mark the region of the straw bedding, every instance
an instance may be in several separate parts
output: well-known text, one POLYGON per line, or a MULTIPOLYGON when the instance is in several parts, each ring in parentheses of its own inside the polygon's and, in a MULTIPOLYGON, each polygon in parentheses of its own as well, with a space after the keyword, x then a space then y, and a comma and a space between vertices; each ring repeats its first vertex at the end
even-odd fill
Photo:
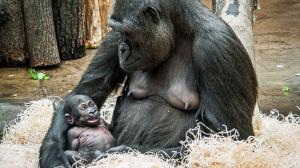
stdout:
MULTIPOLYGON (((207 137, 202 137, 194 132, 200 132, 200 128, 205 126, 200 124, 194 129, 187 133, 187 139, 181 143, 190 149, 186 154, 185 159, 181 160, 179 165, 179 161, 171 158, 164 161, 160 157, 153 154, 142 154, 133 150, 126 154, 122 154, 110 155, 106 158, 92 163, 89 167, 96 168, 100 167, 111 168, 158 168, 181 167, 197 168, 212 167, 218 168, 237 167, 256 167, 267 168, 272 167, 285 168, 287 167, 300 168, 300 117, 292 114, 286 117, 284 117, 274 110, 269 117, 261 114, 256 114, 254 119, 255 137, 251 137, 246 141, 239 141, 235 139, 238 134, 235 130, 230 130, 219 133, 210 132, 207 137), (225 133, 228 137, 222 137, 225 133)), ((31 102, 26 104, 26 110, 19 115, 17 119, 13 121, 5 128, 3 140, 0 145, 0 168, 13 168, 18 167, 31 168, 38 167, 38 151, 44 136, 50 124, 53 113, 53 108, 52 103, 59 98, 51 97, 49 98, 31 102)), ((104 117, 108 122, 111 118, 111 113, 116 98, 109 98, 102 110, 104 117)))

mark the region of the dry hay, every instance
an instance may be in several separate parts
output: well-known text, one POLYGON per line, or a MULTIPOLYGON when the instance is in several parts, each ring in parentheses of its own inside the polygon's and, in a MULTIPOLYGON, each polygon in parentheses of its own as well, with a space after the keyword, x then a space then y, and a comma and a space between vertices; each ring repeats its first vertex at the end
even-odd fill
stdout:
MULTIPOLYGON (((250 137, 245 141, 241 141, 235 140, 238 134, 235 130, 228 131, 223 133, 212 134, 208 137, 197 137, 197 135, 191 135, 197 138, 193 141, 188 139, 184 144, 191 148, 189 156, 187 154, 187 167, 197 168, 204 167, 215 168, 228 167, 263 168, 269 168, 278 167, 284 168, 291 167, 296 168, 300 168, 300 127, 299 123, 300 119, 298 116, 289 115, 287 118, 277 114, 273 117, 267 116, 262 116, 261 121, 263 130, 261 130, 260 134, 255 137, 250 137), (278 121, 278 116, 279 116, 285 121, 278 121), (229 135, 224 138, 224 133, 229 135)), ((200 130, 201 125, 199 124, 196 130, 200 130)))
MULTIPOLYGON (((260 113, 257 117, 255 129, 257 135, 245 141, 232 140, 238 135, 236 131, 230 130, 226 132, 218 133, 211 132, 207 137, 202 137, 194 132, 200 132, 200 128, 204 126, 200 124, 196 128, 187 133, 189 138, 182 144, 191 148, 179 167, 189 167, 193 168, 206 167, 283 167, 292 167, 296 168, 300 167, 300 120, 299 116, 289 115, 288 117, 284 117, 275 112, 270 116, 264 116, 260 113), (191 137, 197 139, 192 141, 191 137), (226 133, 227 137, 222 136, 226 133)), ((44 136, 50 124, 53 113, 53 98, 33 101, 26 105, 26 110, 19 115, 5 130, 3 139, 0 145, 0 168, 21 167, 30 168, 37 167, 38 159, 38 150, 44 136)), ((98 168, 96 167, 115 168, 160 168, 175 167, 175 161, 171 159, 166 161, 161 160, 159 156, 148 154, 141 154, 135 151, 126 154, 110 155, 106 158, 93 163, 87 167, 98 168)), ((110 98, 103 108, 104 117, 108 122, 111 118, 111 113, 116 98, 110 98)))
POLYGON ((160 158, 160 157, 153 154, 142 154, 136 151, 131 151, 128 153, 124 154, 120 154, 108 155, 108 157, 100 160, 101 161, 97 161, 90 163, 92 164, 87 167, 92 168, 171 168, 175 167, 173 162, 171 161, 165 161, 161 159, 160 158))
POLYGON ((37 145, 33 145, 9 144, 0 144, 0 168, 34 168, 38 167, 38 163, 39 149, 40 145, 36 144, 37 145))
POLYGON ((49 128, 51 120, 53 113, 53 109, 52 100, 48 99, 44 99, 37 101, 33 101, 29 103, 25 104, 26 108, 25 111, 20 113, 15 120, 14 120, 4 129, 3 138, 2 142, 6 144, 41 144, 43 138, 46 133, 48 128, 49 128))

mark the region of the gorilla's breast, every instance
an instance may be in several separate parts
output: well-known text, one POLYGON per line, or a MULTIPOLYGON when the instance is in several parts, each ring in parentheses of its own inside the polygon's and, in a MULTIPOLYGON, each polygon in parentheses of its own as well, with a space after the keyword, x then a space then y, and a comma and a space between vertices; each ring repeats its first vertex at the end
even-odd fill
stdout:
POLYGON ((181 110, 194 111, 198 106, 200 101, 199 98, 199 93, 195 85, 195 81, 196 81, 194 73, 191 70, 192 63, 188 63, 189 60, 185 60, 183 58, 180 60, 171 60, 167 62, 160 68, 154 71, 149 72, 145 72, 139 71, 134 73, 130 76, 129 95, 131 95, 137 99, 142 99, 146 98, 150 96, 159 96, 166 100, 170 105, 181 110), (176 63, 175 65, 174 61, 181 61, 181 64, 176 63))

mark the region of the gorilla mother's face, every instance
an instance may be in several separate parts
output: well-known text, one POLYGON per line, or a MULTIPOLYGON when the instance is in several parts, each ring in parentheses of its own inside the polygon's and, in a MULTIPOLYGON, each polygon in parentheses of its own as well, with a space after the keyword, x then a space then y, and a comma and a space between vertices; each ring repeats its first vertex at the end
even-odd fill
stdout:
POLYGON ((112 30, 120 33, 121 37, 118 43, 118 50, 119 62, 122 69, 128 72, 132 72, 138 70, 150 70, 155 67, 168 58, 168 56, 173 44, 173 39, 174 29, 166 11, 162 9, 160 0, 115 0, 112 13, 109 20, 109 25, 112 29, 112 30))

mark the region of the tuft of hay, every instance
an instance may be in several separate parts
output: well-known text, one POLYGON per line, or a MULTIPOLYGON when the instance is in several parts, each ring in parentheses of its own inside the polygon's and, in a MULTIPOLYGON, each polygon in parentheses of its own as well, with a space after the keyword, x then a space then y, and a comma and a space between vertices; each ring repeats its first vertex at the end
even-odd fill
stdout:
POLYGON ((5 144, 1 144, 0 147, 0 168, 36 168, 38 167, 38 163, 39 151, 40 145, 25 145, 5 144))
MULTIPOLYGON (((259 168, 268 167, 284 167, 296 168, 300 167, 300 117, 292 114, 286 117, 281 115, 275 111, 270 116, 266 116, 259 113, 254 119, 256 137, 251 137, 246 141, 240 141, 236 140, 238 133, 234 130, 230 130, 219 133, 212 132, 203 137, 196 132, 201 133, 201 129, 204 125, 199 124, 196 128, 190 130, 187 134, 187 140, 181 143, 190 149, 187 153, 181 165, 176 165, 177 161, 171 160, 163 161, 160 157, 153 154, 142 154, 136 151, 132 151, 126 154, 120 154, 108 155, 108 157, 99 161, 96 161, 87 167, 98 168, 96 167, 117 168, 158 168, 181 167, 195 168, 210 167, 216 168, 235 167, 255 167, 259 168)), ((53 113, 53 98, 29 102, 26 106, 26 110, 19 115, 5 130, 3 139, 0 145, 0 168, 20 167, 29 168, 38 167, 38 150, 50 124, 53 113)), ((105 119, 109 122, 111 118, 112 113, 116 99, 113 97, 108 99, 102 110, 105 119)))
POLYGON ((44 137, 50 125, 53 114, 54 109, 53 108, 53 100, 47 99, 41 99, 43 100, 33 101, 25 104, 26 108, 25 111, 20 113, 15 120, 14 120, 7 126, 6 126, 4 130, 2 143, 7 144, 41 144, 44 137))
POLYGON ((142 154, 136 151, 131 151, 131 152, 124 154, 118 154, 108 155, 108 157, 107 158, 92 162, 88 167, 91 168, 171 168, 175 166, 171 162, 167 162, 159 158, 160 157, 152 154, 145 155, 147 154, 142 154))
POLYGON ((191 130, 186 134, 191 134, 183 144, 187 146, 190 150, 188 155, 186 157, 187 162, 186 167, 199 168, 207 167, 212 168, 230 167, 263 168, 283 167, 281 168, 292 167, 296 168, 300 166, 300 126, 298 123, 300 117, 290 114, 289 116, 285 117, 278 113, 270 116, 261 115, 261 129, 256 137, 250 137, 245 141, 236 140, 239 133, 234 130, 226 131, 219 133, 212 133, 207 137, 202 137, 198 134, 194 135, 195 130, 201 132, 200 128, 204 126, 200 124, 195 128, 191 130), (190 139, 191 135, 195 140, 190 139), (282 121, 277 120, 281 117, 282 121))

